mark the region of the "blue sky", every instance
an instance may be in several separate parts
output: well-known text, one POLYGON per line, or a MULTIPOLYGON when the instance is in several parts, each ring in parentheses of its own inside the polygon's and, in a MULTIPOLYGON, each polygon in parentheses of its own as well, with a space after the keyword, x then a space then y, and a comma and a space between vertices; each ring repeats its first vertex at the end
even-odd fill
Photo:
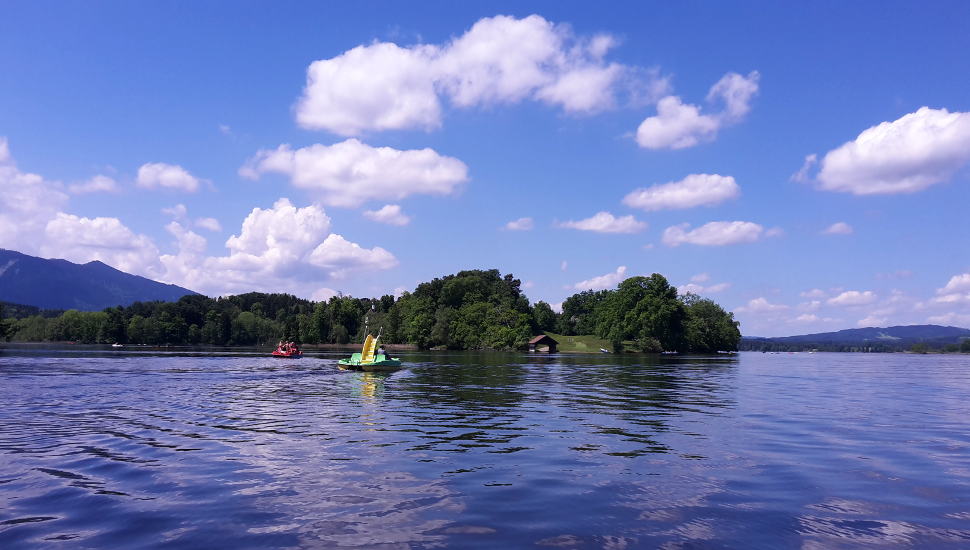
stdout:
POLYGON ((616 3, 596 10, 583 3, 382 3, 10 2, 0 24, 0 247, 80 262, 99 259, 119 268, 214 295, 252 290, 284 291, 319 299, 336 292, 367 297, 413 289, 416 283, 467 268, 497 268, 520 277, 530 298, 556 304, 580 289, 610 287, 623 277, 656 272, 733 310, 747 335, 784 335, 855 327, 932 322, 970 327, 970 225, 964 212, 970 173, 970 3, 820 2, 794 6, 778 3, 616 3))

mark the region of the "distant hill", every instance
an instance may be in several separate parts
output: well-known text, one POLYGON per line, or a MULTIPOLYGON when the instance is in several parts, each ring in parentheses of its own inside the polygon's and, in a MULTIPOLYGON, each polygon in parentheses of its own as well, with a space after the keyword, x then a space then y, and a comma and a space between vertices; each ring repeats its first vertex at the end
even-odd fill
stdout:
POLYGON ((82 265, 59 259, 44 259, 23 254, 15 251, 0 249, 0 301, 33 306, 42 309, 58 310, 75 309, 86 311, 95 311, 119 305, 128 305, 136 301, 177 301, 181 296, 197 293, 181 287, 161 283, 142 277, 122 272, 99 261, 93 261, 82 265))
POLYGON ((949 326, 929 325, 912 325, 881 328, 874 327, 783 337, 766 338, 762 337, 743 337, 739 347, 743 351, 800 351, 814 349, 825 351, 900 351, 908 349, 914 344, 922 343, 935 348, 942 347, 948 344, 959 344, 963 339, 970 338, 970 329, 949 326))

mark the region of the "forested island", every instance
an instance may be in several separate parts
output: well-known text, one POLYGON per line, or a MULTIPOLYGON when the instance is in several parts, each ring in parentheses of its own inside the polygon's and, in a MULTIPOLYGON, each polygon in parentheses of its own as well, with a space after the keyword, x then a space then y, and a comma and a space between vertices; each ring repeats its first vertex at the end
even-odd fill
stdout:
POLYGON ((99 344, 199 345, 233 346, 272 345, 284 337, 305 344, 343 344, 361 341, 367 333, 382 331, 382 341, 389 344, 411 344, 421 349, 486 350, 522 350, 532 336, 546 332, 568 335, 590 334, 609 341, 615 351, 654 352, 670 351, 704 353, 737 350, 740 339, 739 323, 717 303, 690 293, 682 295, 660 274, 627 278, 612 290, 580 292, 566 299, 559 314, 542 300, 532 305, 514 276, 494 269, 465 271, 428 281, 397 298, 389 294, 376 298, 333 297, 326 301, 314 302, 286 294, 251 293, 215 298, 189 294, 174 302, 136 302, 126 307, 111 307, 98 312, 66 311, 43 311, 32 307, 6 304, 0 324, 0 338, 23 342, 64 341, 99 344))

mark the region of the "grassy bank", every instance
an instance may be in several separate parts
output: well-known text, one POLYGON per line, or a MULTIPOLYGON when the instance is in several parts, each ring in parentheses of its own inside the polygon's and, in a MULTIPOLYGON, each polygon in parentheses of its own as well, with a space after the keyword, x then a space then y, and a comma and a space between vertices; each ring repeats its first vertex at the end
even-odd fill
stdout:
POLYGON ((600 348, 606 349, 612 352, 612 347, 607 340, 598 338, 592 335, 583 335, 569 336, 557 334, 548 331, 544 333, 558 342, 559 342, 558 348, 560 352, 575 353, 600 353, 600 348))

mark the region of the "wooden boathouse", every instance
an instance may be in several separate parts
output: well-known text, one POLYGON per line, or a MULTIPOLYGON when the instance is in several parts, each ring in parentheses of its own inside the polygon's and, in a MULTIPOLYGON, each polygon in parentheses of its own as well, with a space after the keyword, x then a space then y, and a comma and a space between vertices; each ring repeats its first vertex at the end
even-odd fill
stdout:
POLYGON ((539 335, 530 340, 528 344, 529 348, 529 352, 543 351, 549 353, 557 353, 558 342, 547 335, 539 335))

